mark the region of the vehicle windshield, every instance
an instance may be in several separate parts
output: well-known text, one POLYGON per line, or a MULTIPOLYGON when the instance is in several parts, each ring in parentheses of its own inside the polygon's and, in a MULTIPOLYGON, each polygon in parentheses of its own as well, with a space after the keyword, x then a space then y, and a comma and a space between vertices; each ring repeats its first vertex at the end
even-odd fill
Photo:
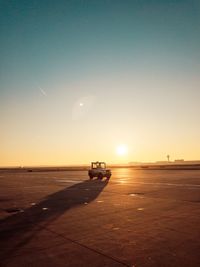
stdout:
POLYGON ((103 162, 93 162, 92 165, 92 169, 100 168, 104 168, 102 169, 106 168, 106 164, 103 162))
POLYGON ((104 163, 100 163, 100 168, 106 168, 106 164, 104 163))

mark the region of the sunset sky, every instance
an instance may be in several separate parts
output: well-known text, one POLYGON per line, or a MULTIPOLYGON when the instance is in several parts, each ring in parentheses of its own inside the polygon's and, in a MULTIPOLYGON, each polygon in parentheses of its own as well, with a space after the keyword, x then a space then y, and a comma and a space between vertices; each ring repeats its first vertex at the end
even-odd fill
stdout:
POLYGON ((171 155, 171 160, 184 158, 186 160, 200 159, 200 0, 68 0, 63 1, 39 0, 0 0, 0 120, 1 124, 0 139, 0 166, 53 165, 86 164, 93 160, 101 160, 110 163, 124 163, 132 161, 147 161, 166 160, 166 154, 171 155))

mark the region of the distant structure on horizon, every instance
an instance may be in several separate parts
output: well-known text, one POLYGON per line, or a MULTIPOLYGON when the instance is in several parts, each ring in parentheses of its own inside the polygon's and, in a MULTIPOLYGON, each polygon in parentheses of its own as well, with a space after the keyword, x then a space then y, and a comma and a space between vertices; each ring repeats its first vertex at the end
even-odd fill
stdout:
MULTIPOLYGON (((163 165, 167 164, 168 166, 168 164, 175 165, 189 165, 200 164, 200 160, 186 160, 186 161, 183 159, 176 159, 173 161, 169 161, 169 158, 167 161, 163 161, 149 162, 129 162, 129 165, 163 165)), ((169 154, 167 157, 168 158, 169 154)))
POLYGON ((167 155, 168 163, 170 162, 170 155, 167 155))

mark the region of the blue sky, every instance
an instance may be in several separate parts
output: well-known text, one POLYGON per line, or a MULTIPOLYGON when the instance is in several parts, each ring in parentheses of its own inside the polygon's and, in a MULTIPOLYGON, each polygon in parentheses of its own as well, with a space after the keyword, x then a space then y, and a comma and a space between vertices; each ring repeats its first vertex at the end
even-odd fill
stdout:
POLYGON ((100 158, 109 162, 146 161, 163 159, 168 152, 175 158, 193 159, 200 157, 200 147, 197 140, 200 133, 199 119, 200 111, 198 100, 200 96, 199 84, 200 56, 200 1, 161 1, 157 0, 135 1, 108 1, 0 1, 0 36, 1 40, 0 59, 0 96, 2 135, 1 165, 56 164, 71 164, 86 163, 91 160, 100 158), (129 153, 122 158, 116 155, 115 148, 123 142, 129 149, 129 153))

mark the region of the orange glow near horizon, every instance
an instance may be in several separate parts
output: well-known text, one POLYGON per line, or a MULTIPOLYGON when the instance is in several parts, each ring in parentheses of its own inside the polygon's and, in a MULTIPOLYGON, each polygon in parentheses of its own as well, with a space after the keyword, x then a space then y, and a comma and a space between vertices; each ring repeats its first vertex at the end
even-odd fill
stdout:
POLYGON ((63 165, 69 165, 90 164, 91 161, 104 161, 109 164, 126 164, 130 162, 142 162, 165 161, 167 160, 166 155, 169 154, 171 160, 183 158, 186 160, 194 159, 198 159, 198 151, 196 151, 196 155, 194 155, 194 151, 190 148, 191 154, 179 154, 178 147, 174 144, 173 154, 168 153, 168 147, 158 147, 158 145, 154 151, 155 144, 151 143, 143 142, 137 140, 135 135, 135 143, 129 142, 128 149, 129 147, 128 153, 118 146, 114 145, 115 141, 106 142, 102 140, 102 143, 96 143, 96 141, 91 139, 89 146, 89 141, 82 142, 82 140, 69 143, 69 142, 63 145, 61 140, 54 140, 54 142, 48 138, 39 138, 29 143, 28 141, 20 142, 18 137, 18 143, 14 145, 14 140, 11 142, 10 147, 4 145, 1 147, 0 158, 1 166, 33 166, 46 165, 50 166, 63 165), (120 154, 116 153, 116 148, 119 149, 120 154), (191 155, 191 158, 187 157, 191 155))

